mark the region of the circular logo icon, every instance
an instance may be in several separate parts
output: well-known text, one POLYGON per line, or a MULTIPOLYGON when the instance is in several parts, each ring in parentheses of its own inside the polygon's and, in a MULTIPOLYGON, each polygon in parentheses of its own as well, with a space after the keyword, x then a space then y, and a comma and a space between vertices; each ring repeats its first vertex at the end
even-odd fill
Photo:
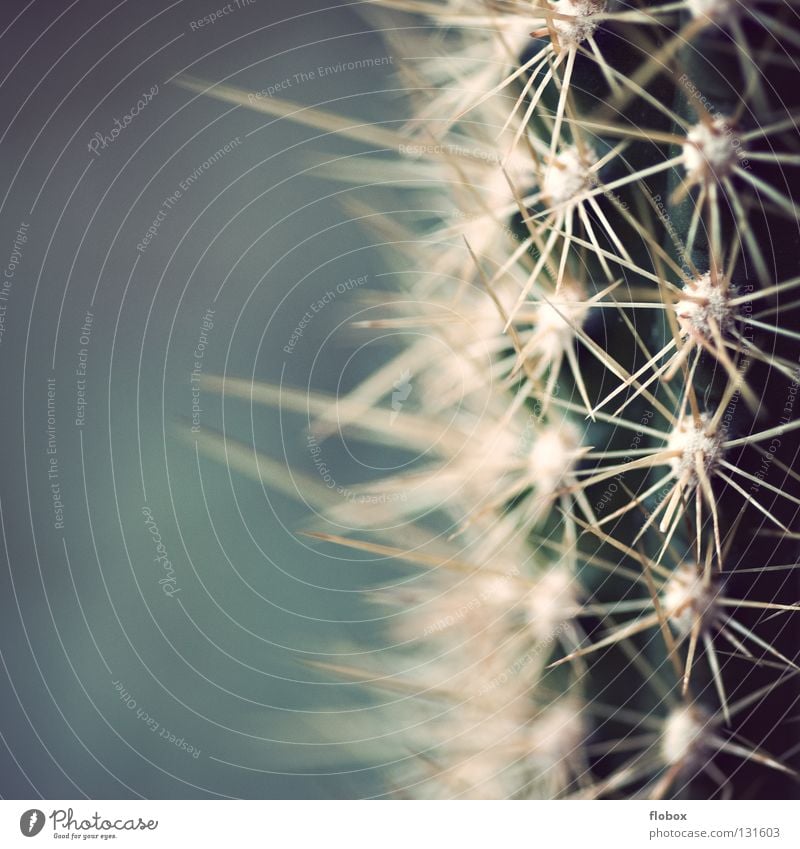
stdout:
POLYGON ((45 822, 45 815, 40 809, 31 809, 24 812, 20 818, 20 829, 23 835, 30 837, 38 835, 44 826, 45 822))

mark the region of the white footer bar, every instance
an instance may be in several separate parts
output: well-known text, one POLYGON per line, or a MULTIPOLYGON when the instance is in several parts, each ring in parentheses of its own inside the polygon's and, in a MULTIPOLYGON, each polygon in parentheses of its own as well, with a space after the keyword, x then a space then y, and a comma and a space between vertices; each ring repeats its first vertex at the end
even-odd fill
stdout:
POLYGON ((588 847, 592 849, 641 849, 645 847, 791 847, 800 847, 797 802, 652 802, 644 801, 580 802, 270 801, 5 801, 0 801, 0 847, 69 844, 156 847, 249 847, 329 849, 450 849, 523 849, 588 847))

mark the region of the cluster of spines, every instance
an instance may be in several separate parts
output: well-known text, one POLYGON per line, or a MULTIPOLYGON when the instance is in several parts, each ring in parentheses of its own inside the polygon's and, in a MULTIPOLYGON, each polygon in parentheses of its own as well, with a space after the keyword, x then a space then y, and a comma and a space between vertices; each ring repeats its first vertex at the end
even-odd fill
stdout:
MULTIPOLYGON (((381 131, 399 153, 396 163, 376 162, 375 172, 429 199, 434 226, 380 221, 384 233, 397 233, 396 260, 419 277, 393 314, 358 322, 363 329, 415 328, 414 343, 381 371, 415 388, 390 421, 380 414, 394 382, 371 380, 343 398, 304 400, 321 439, 338 427, 426 455, 410 472, 365 482, 352 490, 379 499, 335 504, 326 511, 337 532, 317 537, 391 556, 417 570, 413 581, 374 593, 374 601, 396 609, 397 670, 337 669, 378 689, 401 688, 420 715, 407 737, 418 756, 396 776, 399 792, 420 795, 557 797, 680 793, 700 773, 724 796, 736 783, 715 762, 718 753, 793 775, 790 765, 732 729, 737 716, 756 707, 766 688, 730 694, 723 669, 731 655, 774 671, 776 685, 793 681, 797 663, 741 619, 741 609, 791 617, 798 604, 728 592, 728 568, 738 549, 743 515, 791 538, 797 473, 768 446, 800 425, 792 411, 782 419, 748 376, 752 364, 773 369, 797 392, 798 363, 775 349, 774 339, 800 340, 781 320, 800 277, 777 278, 770 245, 752 222, 771 217, 797 222, 790 181, 771 183, 743 162, 793 170, 800 162, 794 139, 798 114, 778 108, 760 66, 770 45, 800 43, 776 2, 745 6, 730 0, 623 3, 589 0, 529 3, 486 0, 384 0, 376 5, 416 15, 449 32, 438 58, 415 64, 409 76, 429 97, 405 128, 381 131), (717 36, 743 83, 740 109, 721 115, 702 93, 704 81, 685 74, 682 53, 717 36), (737 464, 743 448, 768 456, 779 486, 737 464), (618 698, 623 674, 640 680, 630 701, 618 698), (739 513, 722 510, 720 490, 740 501, 739 513), (672 89, 675 102, 666 102, 650 89, 672 89), (689 208, 677 227, 670 211, 689 208), (620 43, 639 56, 619 59, 620 43), (622 660, 596 664, 610 651, 622 660)), ((361 156, 357 168, 320 169, 329 179, 362 179, 371 172, 361 156)), ((346 135, 373 146, 374 131, 353 127, 346 135)), ((310 111, 302 120, 331 127, 327 113, 310 111)), ((241 94, 211 91, 242 103, 241 94)))

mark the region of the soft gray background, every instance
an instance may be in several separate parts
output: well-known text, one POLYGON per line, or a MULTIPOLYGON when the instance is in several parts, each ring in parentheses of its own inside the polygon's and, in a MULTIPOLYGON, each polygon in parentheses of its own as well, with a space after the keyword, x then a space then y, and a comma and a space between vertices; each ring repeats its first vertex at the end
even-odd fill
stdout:
MULTIPOLYGON (((19 223, 29 223, 27 243, 14 277, 0 352, 0 490, 3 536, 0 546, 0 794, 5 797, 354 797, 383 792, 383 768, 368 769, 376 751, 370 744, 339 745, 380 728, 381 711, 357 711, 354 690, 308 668, 301 662, 364 643, 380 649, 380 629, 357 591, 387 574, 379 567, 327 557, 294 534, 307 520, 308 508, 204 456, 198 462, 194 443, 179 436, 191 416, 190 372, 203 314, 221 287, 203 369, 273 381, 331 387, 352 385, 379 353, 369 350, 346 363, 354 340, 341 330, 323 347, 325 336, 355 309, 345 296, 316 319, 291 358, 281 352, 291 330, 318 294, 350 277, 379 274, 382 260, 364 229, 343 222, 337 184, 300 174, 320 157, 358 150, 339 139, 315 139, 316 131, 192 95, 167 81, 180 71, 256 89, 290 78, 281 96, 306 104, 335 100, 328 108, 368 120, 399 116, 389 66, 298 83, 293 74, 344 61, 390 55, 356 9, 320 0, 257 0, 196 33, 188 23, 220 7, 217 1, 110 0, 4 0, 0 9, 2 102, 0 259, 5 270, 19 223), (209 156, 238 135, 243 143, 202 175, 168 216, 136 268, 137 245, 166 197, 209 156), (47 378, 56 379, 56 445, 65 527, 55 528, 48 480, 47 378), (161 571, 140 512, 149 505, 175 568, 180 595, 169 599, 158 586, 161 571), (83 320, 87 309, 95 313, 88 353, 86 425, 75 427, 76 368, 83 320), (95 132, 106 133, 156 83, 160 93, 98 158, 86 148, 95 132), (117 681, 145 715, 201 751, 198 759, 157 736, 119 697, 117 681)), ((205 392, 201 422, 312 475, 300 418, 279 430, 277 413, 233 401, 224 406, 205 392)))

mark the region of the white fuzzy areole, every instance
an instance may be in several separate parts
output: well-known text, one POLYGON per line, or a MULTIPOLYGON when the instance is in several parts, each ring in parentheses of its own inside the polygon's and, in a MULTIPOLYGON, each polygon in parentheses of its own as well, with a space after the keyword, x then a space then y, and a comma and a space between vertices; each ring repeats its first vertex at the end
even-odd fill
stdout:
POLYGON ((606 10, 606 0, 556 0, 552 3, 553 11, 574 19, 568 20, 557 18, 552 18, 552 27, 555 32, 561 45, 572 46, 578 45, 593 35, 599 25, 599 21, 594 16, 606 10))
POLYGON ((526 599, 527 617, 530 630, 536 639, 543 642, 552 642, 557 631, 570 617, 577 604, 577 584, 571 573, 565 567, 556 565, 547 570, 536 582, 526 599))
POLYGON ((705 629, 715 613, 719 588, 718 582, 712 579, 709 585, 705 583, 702 570, 695 563, 684 563, 677 568, 662 590, 661 605, 666 616, 680 634, 687 634, 692 628, 698 619, 703 623, 701 627, 705 629))
POLYGON ((581 442, 579 430, 573 423, 564 421, 543 430, 535 439, 529 457, 529 469, 534 486, 539 493, 553 494, 573 472, 581 442))
POLYGON ((696 486, 699 481, 697 469, 698 464, 696 453, 700 452, 704 469, 707 475, 711 475, 722 456, 725 433, 719 426, 714 434, 709 434, 707 430, 710 418, 707 414, 701 414, 699 427, 695 422, 692 415, 685 415, 677 424, 668 438, 666 449, 670 451, 680 451, 678 455, 670 459, 670 465, 676 478, 686 477, 689 486, 696 486))
POLYGON ((577 286, 565 284, 552 299, 553 303, 543 302, 536 308, 534 352, 545 361, 552 362, 562 357, 568 347, 574 344, 575 334, 574 328, 582 328, 589 309, 584 299, 584 294, 577 286))
POLYGON ((596 161, 596 156, 592 150, 588 150, 583 158, 576 147, 570 147, 555 157, 554 161, 547 167, 542 182, 542 193, 551 205, 555 206, 571 200, 591 186, 592 180, 592 174, 589 169, 596 161))
POLYGON ((566 697, 548 706, 537 718, 531 727, 532 749, 532 754, 541 765, 558 765, 574 756, 586 739, 586 728, 580 704, 576 698, 566 697))
POLYGON ((693 126, 687 134, 686 141, 682 147, 684 168, 689 176, 697 180, 712 177, 723 177, 731 173, 737 162, 737 149, 734 143, 735 136, 728 122, 723 118, 715 118, 710 125, 702 123, 693 126))
POLYGON ((683 287, 685 295, 692 296, 678 301, 675 306, 681 336, 700 334, 703 338, 711 341, 714 337, 711 324, 712 320, 723 334, 731 330, 734 323, 735 309, 731 302, 731 291, 724 281, 714 284, 709 271, 683 287))
POLYGON ((703 709, 696 706, 680 706, 672 711, 664 722, 661 739, 661 755, 666 764, 671 765, 682 763, 689 763, 698 757, 702 757, 704 745, 703 738, 708 733, 710 722, 710 714, 703 709))
POLYGON ((493 573, 478 576, 479 598, 491 605, 504 609, 510 609, 519 599, 522 592, 516 576, 512 574, 505 574, 493 573))
POLYGON ((706 17, 717 20, 729 16, 734 13, 737 4, 735 0, 688 0, 687 5, 689 11, 692 16, 696 18, 701 17, 706 17))

